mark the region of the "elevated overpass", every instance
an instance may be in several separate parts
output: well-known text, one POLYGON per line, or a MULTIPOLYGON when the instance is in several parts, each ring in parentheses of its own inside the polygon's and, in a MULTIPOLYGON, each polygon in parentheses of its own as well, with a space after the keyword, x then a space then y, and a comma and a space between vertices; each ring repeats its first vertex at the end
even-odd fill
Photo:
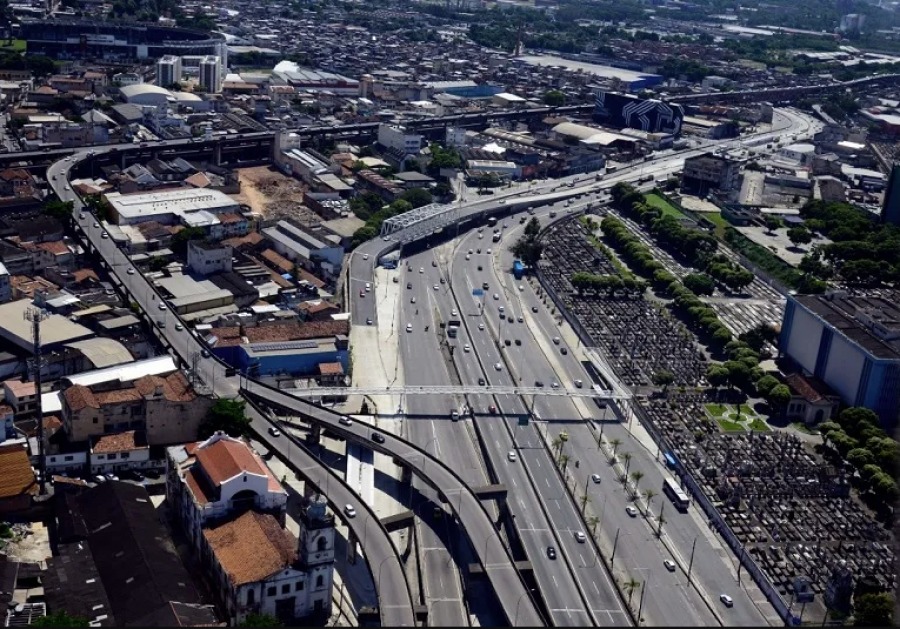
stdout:
POLYGON ((623 391, 614 391, 602 389, 596 385, 585 388, 541 387, 534 386, 460 385, 406 385, 404 386, 358 387, 315 387, 291 389, 290 394, 298 398, 332 397, 344 395, 444 395, 448 396, 472 394, 562 397, 577 397, 598 398, 606 400, 628 399, 628 394, 623 391))
POLYGON ((500 537, 498 526, 491 518, 478 495, 451 469, 419 447, 390 433, 379 431, 370 425, 357 421, 348 426, 340 423, 341 415, 255 381, 245 380, 240 390, 241 394, 261 404, 276 408, 327 429, 331 432, 394 458, 436 491, 456 515, 470 539, 473 550, 492 585, 509 624, 513 626, 541 626, 545 625, 530 591, 516 567, 512 556, 500 537), (376 432, 380 437, 379 441, 372 440, 376 432))

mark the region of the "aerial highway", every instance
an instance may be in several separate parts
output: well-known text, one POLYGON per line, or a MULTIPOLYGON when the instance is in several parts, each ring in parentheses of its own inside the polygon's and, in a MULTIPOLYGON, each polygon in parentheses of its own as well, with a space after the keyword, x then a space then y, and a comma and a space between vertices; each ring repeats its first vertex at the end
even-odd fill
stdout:
MULTIPOLYGON (((696 509, 682 515, 668 504, 664 507, 666 516, 665 533, 674 548, 675 556, 651 533, 657 522, 630 516, 625 509, 630 502, 615 474, 597 448, 598 429, 582 420, 614 415, 586 401, 581 407, 568 398, 545 396, 532 401, 538 417, 555 420, 546 424, 551 439, 564 430, 569 436, 565 453, 582 465, 568 468, 576 479, 578 491, 587 488, 593 512, 601 515, 600 528, 608 535, 621 531, 616 557, 641 581, 649 579, 653 586, 646 594, 644 612, 649 624, 672 623, 694 625, 706 625, 719 622, 727 626, 765 625, 767 621, 745 591, 738 586, 732 567, 709 542, 706 523, 696 509), (680 569, 670 572, 663 564, 668 559, 686 567, 693 547, 694 553, 691 574, 696 587, 688 587, 686 574, 680 569), (735 604, 729 610, 717 602, 720 593, 731 595, 735 604), (594 473, 600 477, 599 484, 592 479, 594 473), (591 414, 584 417, 585 405, 591 414)), ((528 282, 515 281, 511 276, 512 256, 506 247, 496 248, 491 271, 503 288, 501 293, 509 311, 528 319, 529 324, 515 331, 522 343, 504 349, 524 381, 571 383, 578 379, 589 382, 590 377, 570 347, 566 355, 560 352, 566 343, 555 344, 552 339, 559 338, 558 325, 528 282)), ((652 510, 656 515, 668 500, 660 490, 666 473, 660 460, 632 437, 627 426, 615 421, 604 421, 606 439, 619 439, 622 443, 618 451, 631 453, 630 469, 642 471, 641 487, 653 489, 657 493, 652 510)), ((510 220, 509 233, 503 237, 514 242, 523 228, 510 220)), ((496 320, 496 314, 492 309, 487 316, 496 320)))
MULTIPOLYGON (((507 456, 511 448, 507 435, 498 435, 496 439, 484 439, 497 480, 506 486, 509 493, 507 501, 554 625, 561 626, 575 625, 588 626, 595 623, 565 563, 548 557, 546 548, 557 545, 553 531, 534 492, 530 490, 528 477, 520 466, 510 465, 507 456)), ((403 352, 405 374, 415 374, 414 379, 437 375, 446 383, 450 376, 446 373, 431 374, 429 364, 441 362, 440 333, 439 322, 453 318, 445 269, 430 250, 408 257, 398 272, 402 294, 398 302, 401 314, 397 319, 397 330, 403 352)), ((470 444, 468 419, 456 422, 449 419, 451 409, 461 410, 465 404, 436 396, 431 399, 431 406, 442 419, 430 421, 432 426, 441 425, 440 433, 435 427, 433 449, 440 452, 443 460, 479 460, 470 444)), ((479 418, 473 419, 482 433, 498 422, 497 418, 479 418)), ((482 373, 475 375, 462 368, 458 375, 466 384, 476 384, 482 373)), ((487 404, 473 407, 479 413, 487 413, 487 404)), ((421 396, 409 397, 418 403, 421 396)), ((463 318, 467 313, 461 310, 458 317, 463 318)), ((454 359, 459 367, 460 354, 454 359)))
MULTIPOLYGON (((733 613, 723 616, 711 607, 709 600, 722 584, 735 582, 729 567, 702 536, 697 535, 697 523, 690 518, 668 518, 675 523, 667 525, 666 534, 673 542, 679 566, 683 569, 690 548, 704 548, 704 558, 695 557, 692 572, 696 585, 689 588, 683 573, 670 576, 662 561, 672 554, 660 544, 647 543, 650 536, 649 525, 643 523, 639 529, 622 508, 615 512, 606 511, 604 503, 604 529, 616 525, 616 531, 625 531, 619 556, 637 572, 636 577, 643 581, 660 571, 672 583, 670 588, 654 587, 645 602, 646 618, 688 624, 708 624, 712 622, 727 624, 762 624, 766 620, 743 590, 737 589, 737 601, 733 613)), ((516 207, 520 208, 583 195, 590 199, 594 193, 607 189, 619 181, 634 181, 646 175, 661 176, 680 169, 685 157, 711 150, 716 143, 709 142, 705 146, 675 154, 671 153, 621 171, 598 182, 592 179, 585 184, 578 184, 575 177, 570 178, 571 188, 565 188, 566 181, 555 181, 505 195, 503 201, 497 198, 465 204, 457 209, 456 214, 460 221, 489 212, 505 213, 516 207)), ((408 237, 401 232, 390 235, 390 239, 377 239, 360 247, 352 257, 349 280, 353 322, 357 325, 365 323, 378 324, 371 301, 355 296, 364 283, 374 281, 374 268, 379 258, 408 237)), ((533 429, 527 434, 517 435, 516 430, 526 430, 507 423, 506 435, 495 430, 502 422, 481 419, 477 414, 474 421, 484 426, 485 444, 493 460, 503 460, 514 440, 518 443, 517 457, 534 469, 542 468, 544 459, 538 453, 545 454, 533 429)), ((479 334, 467 323, 461 330, 457 348, 470 345, 473 355, 483 353, 484 357, 475 365, 475 357, 458 359, 464 363, 459 376, 473 378, 491 378, 492 384, 502 380, 509 361, 501 360, 493 339, 474 340, 470 335, 479 334), (491 375, 492 367, 499 364, 501 368, 491 375)), ((801 138, 815 130, 809 119, 790 110, 778 110, 773 130, 740 139, 726 142, 726 146, 761 146, 772 140, 784 137, 801 138)), ((439 295, 449 292, 440 285, 440 270, 434 276, 427 251, 401 260, 401 268, 419 266, 423 272, 419 282, 428 296, 429 310, 439 295), (428 291, 427 285, 436 279, 437 290, 428 291)), ((451 271, 451 285, 460 284, 458 301, 452 300, 443 304, 443 318, 454 309, 465 319, 465 309, 474 305, 469 295, 479 282, 467 277, 460 279, 451 271)), ((540 376, 541 362, 532 360, 534 346, 530 344, 529 349, 516 349, 511 362, 523 367, 518 377, 553 380, 563 378, 562 374, 540 376)), ((534 404, 541 415, 582 419, 576 409, 565 399, 548 397, 534 404)), ((587 461, 597 457, 585 450, 597 441, 587 426, 577 421, 572 429, 574 456, 587 461)), ((506 474, 497 472, 516 499, 526 501, 537 495, 525 483, 519 488, 519 477, 510 473, 508 464, 506 474)), ((662 473, 646 449, 635 447, 636 460, 641 461, 651 472, 647 473, 648 483, 661 484, 662 473)), ((494 404, 496 411, 507 413, 521 412, 521 401, 505 395, 494 404)), ((533 504, 520 503, 522 510, 539 519, 535 514, 546 514, 548 496, 543 496, 536 510, 533 504)), ((583 529, 585 525, 575 513, 571 520, 560 520, 559 526, 568 533, 583 529)), ((533 543, 528 555, 534 563, 538 579, 547 574, 545 564, 536 560, 537 553, 533 543)), ((470 396, 468 403, 484 411, 492 405, 488 396, 470 396)), ((532 482, 532 488, 539 487, 541 479, 549 490, 553 481, 560 481, 547 471, 532 482)), ((546 527, 543 541, 557 548, 563 539, 546 527)), ((566 603, 557 604, 548 599, 550 610, 564 610, 568 614, 579 606, 566 603)), ((572 568, 570 572, 574 581, 578 571, 568 557, 579 551, 564 548, 563 553, 572 568)), ((401 319, 401 325, 414 318, 408 305, 401 299, 406 317, 401 319)), ((585 382, 589 380, 578 365, 565 380, 574 381, 573 374, 579 374, 585 382)), ((547 588, 542 585, 543 596, 552 598, 561 588, 547 588)), ((610 499, 598 494, 598 489, 588 487, 593 499, 599 502, 610 499)), ((588 469, 575 468, 577 478, 588 479, 588 469)), ((410 334, 422 333, 425 324, 418 320, 410 334)), ((556 493, 555 505, 561 509, 563 489, 556 493)), ((427 231, 409 229, 414 238, 427 235, 427 231)), ((459 246, 460 256, 473 256, 467 250, 475 248, 459 246)), ((606 470, 607 486, 615 486, 611 471, 606 470)), ((423 338, 416 338, 409 343, 418 347, 423 347, 423 338)), ((422 365, 413 358, 412 371, 419 371, 422 365)), ((613 499, 621 504, 626 499, 623 494, 613 499)), ((622 434, 623 442, 630 443, 629 435, 622 434)), ((518 525, 531 531, 537 527, 518 525)), ((579 589, 584 597, 585 588, 580 584, 579 589)), ((610 438, 619 438, 616 431, 610 438)), ((558 575, 551 575, 559 584, 558 575)), ((595 578, 591 584, 598 589, 595 578)), ((496 322, 491 329, 499 329, 496 322)), ((406 276, 400 280, 406 284, 406 276)))
MULTIPOLYGON (((328 498, 336 512, 342 515, 357 538, 365 541, 364 551, 378 594, 383 623, 404 626, 415 624, 409 585, 396 549, 384 530, 373 518, 345 518, 342 507, 347 504, 358 505, 361 501, 345 484, 327 482, 328 470, 285 436, 272 440, 266 429, 273 424, 254 416, 253 428, 276 448, 285 447, 278 454, 309 474, 310 480, 318 487, 328 486, 328 498)), ((126 255, 109 239, 102 238, 103 229, 68 186, 66 179, 73 161, 59 161, 50 166, 48 175, 59 198, 74 203, 73 217, 76 227, 99 255, 122 291, 138 304, 156 333, 187 366, 194 363, 193 358, 203 352, 203 346, 192 332, 180 325, 177 315, 160 307, 162 301, 153 287, 141 273, 127 271, 132 267, 126 255)), ((453 505, 464 525, 471 519, 479 519, 478 530, 473 542, 487 573, 505 604, 504 610, 520 624, 532 626, 543 623, 506 550, 486 516, 477 512, 482 508, 477 498, 454 479, 445 491, 445 496, 458 495, 453 505), (470 518, 460 513, 459 508, 475 515, 470 518)), ((236 397, 240 392, 239 376, 226 376, 225 365, 214 359, 196 360, 198 375, 221 397, 236 397)), ((337 429, 339 416, 329 411, 321 411, 309 403, 298 401, 292 409, 300 417, 314 412, 323 423, 337 429)), ((414 453, 418 465, 426 466, 431 458, 426 452, 414 453)), ((367 428, 358 427, 360 442, 369 443, 367 428)), ((271 391, 263 387, 257 398, 266 402, 271 391)), ((382 450, 391 453, 391 447, 403 447, 389 442, 382 450)), ((254 384, 246 380, 245 387, 252 391, 254 384)), ((429 469, 429 474, 434 478, 435 470, 429 469)))

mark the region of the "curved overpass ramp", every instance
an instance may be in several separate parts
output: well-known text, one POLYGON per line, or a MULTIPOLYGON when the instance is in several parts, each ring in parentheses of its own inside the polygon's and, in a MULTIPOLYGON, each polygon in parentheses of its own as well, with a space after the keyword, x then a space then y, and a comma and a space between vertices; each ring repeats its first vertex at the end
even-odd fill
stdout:
POLYGON ((543 626, 544 622, 528 589, 516 568, 512 556, 500 537, 498 530, 478 497, 455 472, 417 446, 387 432, 382 432, 383 442, 375 442, 370 438, 375 431, 370 425, 358 421, 348 426, 339 423, 340 415, 255 381, 245 381, 241 391, 244 395, 261 403, 279 408, 314 423, 348 439, 395 458, 437 491, 455 513, 469 537, 480 564, 491 582, 510 626, 543 626))

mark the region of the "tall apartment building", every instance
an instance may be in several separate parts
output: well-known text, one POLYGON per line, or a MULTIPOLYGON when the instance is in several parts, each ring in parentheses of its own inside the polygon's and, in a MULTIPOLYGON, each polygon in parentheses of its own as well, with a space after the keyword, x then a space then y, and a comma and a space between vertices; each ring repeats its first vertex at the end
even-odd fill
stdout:
POLYGON ((182 76, 182 62, 181 57, 173 55, 166 55, 158 60, 157 65, 157 85, 161 87, 165 88, 181 80, 182 76))
POLYGON ((703 196, 713 189, 725 192, 737 189, 740 170, 740 165, 737 161, 711 153, 708 153, 685 159, 682 177, 682 191, 703 196))
POLYGON ((206 55, 200 62, 199 68, 200 76, 200 85, 209 93, 217 93, 221 91, 223 79, 222 63, 220 57, 212 55, 206 55))
POLYGON ((893 165, 888 181, 887 188, 884 197, 884 201, 881 216, 882 222, 900 226, 900 162, 893 165))

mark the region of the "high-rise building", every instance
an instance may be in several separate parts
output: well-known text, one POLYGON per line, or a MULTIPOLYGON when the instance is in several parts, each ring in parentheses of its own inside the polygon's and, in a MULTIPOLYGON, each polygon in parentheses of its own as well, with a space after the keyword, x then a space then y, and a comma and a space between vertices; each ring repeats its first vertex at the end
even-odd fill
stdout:
POLYGON ((221 91, 223 78, 222 71, 222 66, 220 57, 212 55, 206 55, 200 62, 199 71, 200 69, 200 85, 207 93, 217 93, 221 91))
POLYGON ((157 85, 164 88, 168 88, 171 85, 180 81, 182 77, 182 62, 180 56, 170 55, 166 55, 158 60, 157 65, 157 85))
POLYGON ((881 217, 881 222, 900 226, 900 164, 894 164, 891 171, 885 193, 883 207, 881 217))

